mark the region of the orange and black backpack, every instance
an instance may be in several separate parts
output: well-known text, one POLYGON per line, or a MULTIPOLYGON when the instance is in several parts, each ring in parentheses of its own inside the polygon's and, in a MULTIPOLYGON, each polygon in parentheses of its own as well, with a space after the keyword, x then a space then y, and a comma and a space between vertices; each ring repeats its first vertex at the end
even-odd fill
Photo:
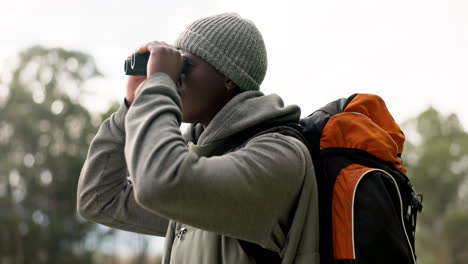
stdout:
POLYGON ((415 242, 416 214, 422 210, 422 196, 416 195, 403 167, 401 157, 405 136, 389 112, 383 100, 379 96, 368 94, 354 94, 352 96, 334 101, 301 120, 301 132, 309 148, 314 164, 319 192, 320 244, 321 263, 416 263, 415 242))
MULTIPOLYGON (((393 119, 384 102, 379 96, 370 94, 353 94, 352 96, 331 102, 305 118, 301 119, 299 124, 265 124, 248 131, 239 138, 251 138, 263 134, 275 132, 298 138, 307 145, 312 158, 319 192, 320 248, 320 264, 376 264, 399 264, 416 263, 415 244, 416 216, 422 209, 422 196, 416 194, 407 176, 401 158, 405 137, 399 126, 393 119)), ((252 252, 264 252, 258 247, 246 247, 252 252)), ((278 259, 268 263, 280 263, 278 259)))
POLYGON ((290 123, 269 128, 261 127, 256 129, 255 135, 276 132, 298 138, 306 144, 312 157, 319 191, 320 251, 321 264, 342 263, 357 264, 416 263, 415 242, 416 214, 422 210, 422 196, 416 195, 403 167, 401 157, 405 137, 399 126, 393 119, 384 102, 379 96, 368 94, 354 94, 354 95, 331 102, 300 121, 299 125, 290 123))

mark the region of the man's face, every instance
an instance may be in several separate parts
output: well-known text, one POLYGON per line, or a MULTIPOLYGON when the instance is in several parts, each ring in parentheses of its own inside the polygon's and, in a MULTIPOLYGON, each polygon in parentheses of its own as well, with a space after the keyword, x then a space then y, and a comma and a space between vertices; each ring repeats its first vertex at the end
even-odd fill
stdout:
POLYGON ((183 108, 183 122, 192 123, 201 123, 206 126, 218 111, 223 107, 226 102, 227 92, 225 88, 226 77, 200 57, 185 51, 181 50, 181 54, 187 58, 190 65, 185 78, 181 83, 179 89, 179 93, 181 96, 183 108))

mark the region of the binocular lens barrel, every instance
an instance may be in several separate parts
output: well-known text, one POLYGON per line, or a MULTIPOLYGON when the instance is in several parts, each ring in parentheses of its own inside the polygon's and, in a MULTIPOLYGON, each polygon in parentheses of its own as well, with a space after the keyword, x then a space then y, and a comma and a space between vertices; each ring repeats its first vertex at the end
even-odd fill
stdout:
MULTIPOLYGON (((129 58, 125 59, 124 70, 126 75, 141 75, 146 76, 147 74, 147 65, 149 58, 150 54, 151 53, 148 52, 144 53, 135 53, 129 58)), ((180 76, 180 80, 184 80, 186 77, 190 65, 187 57, 183 56, 183 63, 182 70, 180 76)))
POLYGON ((144 53, 135 53, 129 58, 125 59, 124 70, 126 75, 147 75, 147 65, 149 58, 150 54, 151 53, 148 52, 144 53))

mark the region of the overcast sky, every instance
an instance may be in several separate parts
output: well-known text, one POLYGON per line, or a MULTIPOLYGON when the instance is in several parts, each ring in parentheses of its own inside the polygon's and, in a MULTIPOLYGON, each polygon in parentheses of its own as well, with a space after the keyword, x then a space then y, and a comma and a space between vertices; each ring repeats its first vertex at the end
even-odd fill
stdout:
POLYGON ((141 44, 153 40, 173 42, 186 25, 197 18, 227 11, 235 12, 254 21, 263 34, 269 55, 269 68, 262 88, 265 93, 277 93, 282 96, 287 104, 298 104, 303 110, 303 117, 329 101, 357 92, 376 93, 384 98, 397 121, 405 120, 432 105, 445 113, 456 112, 468 126, 468 109, 464 93, 468 88, 468 0, 403 0, 381 1, 370 0, 316 1, 261 1, 247 0, 225 1, 206 0, 190 1, 142 1, 115 1, 20 0, 10 1, 0 0, 0 61, 23 48, 36 44, 82 50, 92 54, 105 77, 89 83, 87 88, 91 92, 86 104, 89 108, 97 111, 105 109, 112 100, 121 100, 125 95, 125 77, 123 73, 123 59, 141 44))
POLYGON ((402 0, 380 1, 376 0, 278 1, 233 0, 229 1, 202 0, 194 1, 146 1, 142 0, 124 1, 18 0, 12 1, 0 0, 0 62, 24 48, 37 44, 81 50, 95 56, 97 65, 106 76, 87 84, 89 95, 84 103, 93 111, 102 111, 114 100, 122 100, 125 95, 125 77, 123 73, 123 60, 142 44, 152 40, 174 41, 179 33, 192 21, 201 17, 224 12, 238 12, 241 16, 251 19, 263 34, 267 47, 269 63, 268 70, 262 89, 265 93, 276 93, 282 96, 287 104, 298 104, 303 109, 303 117, 332 100, 359 92, 378 94, 383 97, 396 120, 400 122, 416 115, 431 105, 445 113, 457 112, 466 129, 468 125, 468 110, 465 93, 468 89, 468 0, 402 0))

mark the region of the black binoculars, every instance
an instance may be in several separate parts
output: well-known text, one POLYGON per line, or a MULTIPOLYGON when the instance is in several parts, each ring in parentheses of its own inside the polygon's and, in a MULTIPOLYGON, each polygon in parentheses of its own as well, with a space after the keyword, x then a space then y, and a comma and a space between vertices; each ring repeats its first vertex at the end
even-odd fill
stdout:
MULTIPOLYGON (((131 56, 125 60, 124 69, 126 75, 142 75, 146 76, 147 74, 147 64, 149 59, 150 53, 148 52, 144 52, 146 53, 135 53, 131 56)), ((180 77, 181 80, 184 80, 186 76, 189 66, 188 60, 187 57, 183 56, 183 65, 180 77)))

